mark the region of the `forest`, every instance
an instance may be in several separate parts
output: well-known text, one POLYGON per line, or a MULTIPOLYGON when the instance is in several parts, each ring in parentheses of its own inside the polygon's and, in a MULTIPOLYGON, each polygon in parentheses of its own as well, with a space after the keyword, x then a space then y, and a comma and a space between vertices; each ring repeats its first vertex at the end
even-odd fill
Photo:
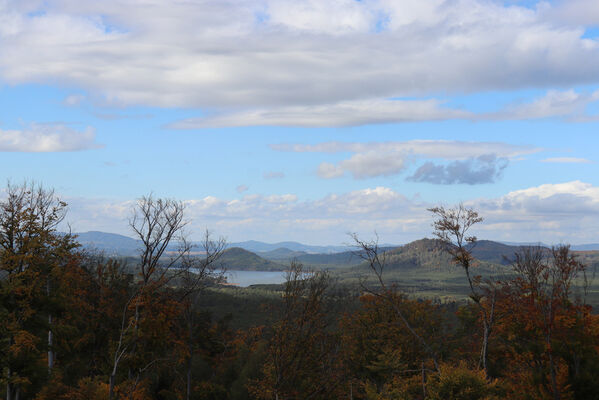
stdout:
POLYGON ((243 290, 227 286, 219 262, 227 243, 207 232, 198 249, 184 235, 187 222, 184 202, 150 196, 139 198, 129 220, 132 235, 142 243, 135 261, 106 256, 83 248, 63 226, 68 206, 53 191, 36 184, 8 185, 0 205, 0 384, 7 400, 162 399, 423 399, 599 399, 599 318, 587 297, 593 276, 592 268, 565 244, 553 247, 526 246, 504 256, 510 273, 488 276, 473 254, 477 241, 470 228, 484 222, 478 211, 459 205, 452 208, 436 207, 429 209, 436 246, 449 258, 466 291, 463 299, 425 298, 402 290, 400 282, 387 276, 390 253, 373 240, 351 235, 365 275, 349 283, 338 279, 334 271, 309 268, 296 259, 288 263, 286 283, 243 290), (238 319, 226 310, 240 310, 246 318, 238 319))

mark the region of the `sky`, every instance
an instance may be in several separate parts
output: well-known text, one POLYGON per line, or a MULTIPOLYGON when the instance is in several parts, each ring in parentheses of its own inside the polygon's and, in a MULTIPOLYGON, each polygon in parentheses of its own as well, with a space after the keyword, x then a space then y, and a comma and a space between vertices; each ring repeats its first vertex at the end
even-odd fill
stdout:
POLYGON ((397 244, 432 235, 430 207, 464 204, 477 210, 486 219, 474 230, 479 238, 510 242, 599 243, 599 7, 596 0, 541 1, 451 0, 0 0, 0 182, 35 181, 55 190, 69 205, 68 222, 75 233, 94 230, 132 235, 128 221, 137 198, 149 194, 184 201, 190 237, 198 239, 206 229, 230 241, 257 240, 269 242, 292 240, 310 244, 335 245, 349 242, 349 232, 397 244))

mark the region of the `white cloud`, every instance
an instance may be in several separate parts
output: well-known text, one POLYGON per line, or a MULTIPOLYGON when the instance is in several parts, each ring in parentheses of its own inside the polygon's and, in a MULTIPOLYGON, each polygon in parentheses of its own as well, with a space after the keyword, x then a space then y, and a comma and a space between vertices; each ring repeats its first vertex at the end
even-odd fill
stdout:
POLYGON ((571 89, 566 91, 550 90, 543 95, 526 102, 515 103, 494 112, 476 113, 461 109, 442 106, 443 102, 434 99, 424 100, 408 100, 374 99, 343 102, 339 103, 302 106, 274 107, 241 111, 215 113, 199 118, 190 118, 172 123, 167 127, 174 129, 198 129, 249 126, 295 126, 299 127, 344 126, 356 126, 370 124, 395 123, 459 119, 475 121, 484 120, 528 120, 550 118, 560 118, 571 122, 599 121, 599 116, 586 114, 586 107, 599 100, 599 91, 592 93, 577 92, 571 89))
MULTIPOLYGON (((311 115, 313 124, 340 125, 395 121, 411 116, 406 107, 418 118, 462 118, 460 111, 444 109, 429 99, 406 104, 389 102, 387 111, 368 110, 368 102, 382 99, 529 88, 553 88, 595 83, 599 80, 599 43, 595 40, 581 38, 584 29, 550 16, 551 5, 538 10, 481 0, 434 1, 406 0, 208 0, 197 2, 181 0, 107 0, 101 1, 49 0, 42 1, 4 1, 0 7, 0 79, 11 84, 34 83, 60 84, 83 89, 93 97, 100 96, 116 104, 201 108, 207 111, 226 111, 209 120, 212 124, 269 123, 303 124, 302 116, 311 115), (347 105, 357 108, 356 118, 327 116, 317 107, 334 110, 347 105), (274 107, 286 117, 269 114, 274 107)), ((582 23, 595 21, 594 1, 577 0, 575 10, 587 18, 582 23)))
POLYGON ((297 195, 291 194, 285 194, 283 195, 274 195, 268 196, 265 198, 268 203, 283 204, 291 203, 296 202, 298 198, 297 195))
POLYGON ((340 162, 339 167, 341 170, 348 171, 357 179, 363 179, 381 176, 390 176, 395 175, 403 171, 406 167, 405 155, 400 156, 397 152, 392 151, 388 152, 369 151, 362 153, 357 153, 353 155, 348 159, 340 162))
POLYGON ((523 120, 549 118, 556 117, 573 121, 593 120, 596 116, 586 114, 586 107, 591 104, 599 100, 599 91, 592 93, 582 93, 571 90, 564 91, 550 90, 544 96, 536 98, 530 102, 510 105, 503 110, 495 113, 490 113, 477 116, 480 119, 488 119, 523 120))
POLYGON ((4 130, 0 129, 0 152, 54 152, 77 151, 103 147, 95 142, 95 132, 93 128, 89 127, 84 131, 77 131, 67 126, 59 124, 32 124, 28 127, 21 130, 4 130))
MULTIPOLYGON (((207 227, 218 235, 225 235, 232 241, 253 239, 274 242, 284 240, 297 240, 309 243, 338 244, 349 241, 346 232, 356 232, 365 237, 371 237, 376 230, 382 241, 400 243, 431 235, 431 214, 425 210, 436 204, 408 198, 389 187, 375 187, 343 193, 328 195, 319 199, 299 199, 295 194, 271 195, 245 195, 233 200, 210 197, 185 201, 188 216, 192 221, 189 229, 198 236, 207 227)), ((496 198, 484 198, 467 201, 466 205, 475 207, 486 220, 472 232, 482 239, 555 243, 563 242, 578 243, 596 242, 599 232, 599 187, 579 180, 556 184, 547 184, 514 191, 496 198)), ((128 234, 127 221, 133 202, 96 199, 66 199, 71 209, 68 219, 75 231, 100 230, 128 234)))
POLYGON ((435 183, 464 183, 473 184, 493 182, 498 178, 510 159, 540 151, 540 149, 529 146, 520 146, 497 142, 474 142, 435 140, 414 140, 403 142, 358 143, 354 142, 328 142, 310 145, 296 144, 275 144, 270 147, 276 151, 334 153, 353 153, 350 157, 341 161, 337 165, 326 162, 320 164, 316 174, 324 179, 339 178, 347 172, 357 179, 396 175, 404 171, 411 164, 422 158, 432 158, 455 161, 447 166, 436 166, 431 163, 424 165, 412 176, 411 180, 435 183))
POLYGON ((412 140, 408 141, 370 142, 365 143, 355 142, 326 142, 315 144, 290 144, 286 143, 270 145, 271 149, 278 151, 295 152, 340 153, 360 153, 389 151, 399 154, 406 154, 434 158, 440 158, 454 160, 466 159, 486 154, 495 154, 499 157, 511 158, 537 152, 541 150, 532 146, 516 145, 499 142, 472 142, 449 140, 412 140))
POLYGON ((548 8, 544 11, 552 18, 556 20, 572 24, 575 26, 588 25, 599 25, 599 8, 595 0, 559 0, 558 5, 553 8, 548 8))
POLYGON ((548 158, 541 160, 542 162, 551 163, 574 163, 578 164, 583 163, 591 163, 593 162, 589 160, 584 158, 568 157, 554 157, 552 158, 548 158))
POLYGON ((586 199, 599 206, 599 187, 594 186, 591 184, 578 181, 569 182, 558 184, 546 184, 526 189, 510 192, 503 198, 512 203, 521 203, 526 199, 536 198, 544 200, 561 195, 570 195, 586 199))
POLYGON ((267 11, 269 19, 273 25, 285 30, 334 35, 341 35, 368 31, 374 22, 374 16, 370 12, 366 2, 358 2, 354 0, 333 0, 329 1, 313 0, 305 0, 303 1, 275 1, 267 2, 267 11))
MULTIPOLYGON (((252 239, 269 241, 292 240, 299 240, 309 243, 341 243, 348 240, 347 233, 356 231, 370 235, 375 229, 383 233, 390 233, 399 228, 413 227, 427 217, 425 208, 414 204, 404 196, 387 187, 378 187, 337 194, 332 194, 316 200, 300 200, 295 194, 271 195, 247 195, 231 200, 208 197, 186 201, 188 216, 193 220, 190 229, 198 235, 207 227, 217 234, 228 236, 231 241, 252 239)), ((91 218, 85 218, 85 225, 77 223, 80 211, 103 210, 97 203, 93 207, 77 208, 77 215, 71 215, 69 219, 79 231, 94 229, 91 218)), ((125 220, 121 214, 118 219, 110 215, 105 216, 120 226, 120 233, 127 233, 125 220)), ((127 210, 131 203, 124 203, 119 209, 127 210)), ((105 209, 111 211, 116 207, 113 203, 105 209)))
POLYGON ((248 190, 250 188, 246 185, 240 185, 236 187, 236 191, 239 193, 242 193, 248 190))
POLYGON ((339 166, 335 166, 334 164, 324 162, 319 165, 317 172, 317 175, 322 178, 327 179, 337 178, 343 176, 344 172, 343 168, 339 166))
POLYGON ((484 230, 490 234, 502 235, 506 241, 511 237, 521 241, 532 241, 525 239, 527 235, 534 241, 538 240, 550 243, 557 243, 561 242, 574 243, 596 242, 599 231, 599 187, 580 181, 573 181, 557 184, 547 184, 511 192, 497 199, 482 199, 471 201, 486 217, 487 221, 484 225, 484 230), (499 230, 500 225, 504 227, 499 230))
POLYGON ((460 110, 441 107, 441 103, 436 100, 388 100, 370 99, 372 100, 350 101, 333 104, 302 106, 284 107, 245 111, 213 115, 201 118, 193 118, 175 122, 169 126, 174 129, 195 129, 242 126, 258 126, 262 125, 277 126, 317 127, 322 126, 355 126, 369 124, 391 123, 474 118, 474 114, 460 110))
POLYGON ((85 96, 78 94, 71 94, 73 95, 69 95, 63 100, 63 104, 71 107, 80 105, 85 99, 85 96))
POLYGON ((75 232, 82 232, 94 230, 124 234, 129 236, 133 233, 129 231, 128 219, 135 204, 135 200, 125 201, 121 201, 113 199, 101 198, 65 197, 60 198, 68 203, 68 214, 64 222, 70 226, 65 226, 66 229, 71 229, 75 232))

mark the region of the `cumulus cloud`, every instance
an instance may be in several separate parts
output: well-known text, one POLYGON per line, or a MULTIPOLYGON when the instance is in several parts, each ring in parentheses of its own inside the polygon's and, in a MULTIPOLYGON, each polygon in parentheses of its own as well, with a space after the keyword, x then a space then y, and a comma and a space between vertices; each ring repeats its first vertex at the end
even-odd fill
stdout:
POLYGON ((128 200, 124 201, 120 200, 104 198, 64 197, 60 198, 68 203, 68 212, 65 221, 65 229, 71 229, 75 232, 83 232, 93 230, 118 233, 128 235, 133 234, 129 230, 128 220, 135 205, 135 200, 128 200))
POLYGON ((467 184, 472 185, 477 184, 492 183, 499 179, 502 172, 508 165, 508 160, 505 158, 499 158, 493 154, 489 154, 466 160, 460 161, 455 161, 446 165, 440 165, 429 162, 425 163, 417 169, 413 175, 406 179, 416 182, 424 182, 436 184, 467 184))
MULTIPOLYGON (((190 230, 200 236, 207 226, 218 235, 225 235, 232 241, 253 239, 273 242, 283 240, 297 240, 310 243, 337 244, 347 241, 346 232, 357 232, 365 237, 370 237, 376 229, 382 241, 401 243, 431 235, 431 216, 426 209, 437 204, 407 197, 389 187, 376 187, 329 195, 316 199, 299 199, 295 194, 271 195, 244 195, 236 199, 224 199, 211 196, 186 200, 188 216, 192 221, 190 230)), ((542 241, 548 243, 570 242, 575 243, 594 242, 599 235, 599 187, 580 181, 541 185, 514 191, 496 198, 483 198, 470 200, 465 203, 479 210, 485 221, 477 226, 474 232, 479 238, 512 241, 542 241)), ((134 203, 99 199, 66 198, 71 208, 68 219, 76 231, 94 230, 127 233, 127 218, 134 203)))
POLYGON ((555 213, 562 213, 570 211, 577 213, 587 212, 591 210, 595 211, 599 211, 599 188, 591 184, 578 181, 574 181, 558 184, 546 184, 531 188, 514 191, 509 193, 500 200, 503 209, 508 208, 525 208, 533 212, 537 207, 539 201, 544 201, 544 210, 550 210, 555 213), (560 204, 559 201, 547 201, 558 199, 564 196, 570 196, 579 200, 571 204, 560 204), (579 207, 583 202, 590 207, 579 207))
POLYGON ((400 174, 406 170, 408 166, 423 158, 433 158, 454 161, 447 165, 440 165, 429 161, 422 165, 409 179, 415 181, 442 184, 460 183, 475 184, 495 182, 506 167, 509 159, 537 152, 541 150, 531 146, 512 145, 498 142, 475 142, 432 140, 414 140, 405 142, 357 143, 353 142, 328 142, 310 145, 298 144, 275 144, 270 147, 276 151, 334 153, 353 153, 350 157, 335 164, 324 162, 318 166, 317 176, 327 179, 338 178, 349 172, 355 179, 362 179, 400 174))
MULTIPOLYGON (((208 0, 199 2, 164 0, 140 3, 136 0, 81 1, 77 0, 50 0, 46 1, 4 1, 0 7, 0 79, 11 84, 32 83, 58 83, 78 88, 115 104, 200 108, 215 115, 202 122, 188 120, 188 125, 201 123, 213 126, 247 124, 314 124, 341 125, 396 121, 414 118, 464 118, 464 112, 444 109, 434 100, 397 102, 381 100, 388 99, 495 90, 565 87, 594 83, 599 79, 599 43, 583 36, 583 27, 551 17, 549 11, 562 9, 549 5, 535 9, 482 0, 443 1, 399 0, 328 0, 208 0), (346 116, 325 115, 330 110, 346 116)), ((578 23, 594 22, 593 0, 578 0, 576 10, 586 18, 578 23)))
POLYGON ((580 181, 572 181, 558 184, 547 184, 515 191, 495 199, 480 199, 469 202, 480 210, 487 217, 483 229, 488 232, 497 232, 503 234, 506 239, 510 236, 515 238, 528 236, 549 243, 569 242, 574 243, 594 242, 599 232, 599 187, 580 181))
MULTIPOLYGON (((314 200, 301 200, 294 194, 268 195, 243 195, 236 199, 226 199, 209 196, 198 199, 185 200, 187 216, 193 221, 189 227, 191 232, 200 235, 206 227, 218 234, 227 236, 231 240, 257 240, 276 241, 284 239, 326 243, 336 242, 341 243, 347 240, 347 232, 360 232, 370 235, 375 229, 386 234, 401 226, 400 230, 413 228, 420 222, 419 218, 427 218, 426 210, 392 189, 384 187, 377 187, 336 194, 331 194, 314 200)), ((66 200, 74 205, 69 216, 69 220, 77 231, 93 230, 100 226, 104 230, 127 234, 127 217, 133 203, 91 199, 88 203, 78 198, 66 200), (107 228, 106 224, 112 224, 112 228, 107 228)))
POLYGON ((0 129, 0 151, 5 152, 61 152, 87 150, 101 147, 103 146, 95 142, 95 130, 90 127, 83 131, 78 131, 61 124, 32 124, 28 127, 21 130, 4 130, 0 129))

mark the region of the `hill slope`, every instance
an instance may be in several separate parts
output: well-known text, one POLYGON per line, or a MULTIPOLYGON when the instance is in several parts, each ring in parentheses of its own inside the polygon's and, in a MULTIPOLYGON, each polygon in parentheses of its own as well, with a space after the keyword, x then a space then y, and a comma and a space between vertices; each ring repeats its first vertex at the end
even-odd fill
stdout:
POLYGON ((481 240, 476 242, 476 244, 472 250, 473 256, 478 259, 484 261, 497 264, 506 265, 510 263, 505 258, 512 259, 515 252, 517 252, 521 246, 515 245, 509 245, 497 242, 486 240, 481 240))
MULTIPOLYGON (((390 271, 395 270, 434 270, 451 268, 455 266, 450 255, 445 249, 445 245, 439 239, 432 239, 424 238, 387 251, 385 252, 386 260, 386 269, 390 271)), ((474 258, 476 259, 475 266, 485 269, 496 269, 508 264, 504 257, 510 257, 518 250, 518 246, 511 246, 496 242, 483 240, 478 242, 472 251, 474 258)), ((359 268, 365 268, 367 264, 362 264, 359 268)))
POLYGON ((296 260, 307 266, 319 268, 341 267, 357 265, 361 263, 362 259, 356 256, 353 251, 347 251, 338 253, 312 254, 300 251, 293 251, 285 248, 281 248, 269 252, 259 253, 260 256, 270 260, 284 263, 288 263, 292 260, 296 260))
POLYGON ((97 250, 105 252, 110 256, 116 255, 123 256, 131 256, 137 254, 140 245, 140 241, 123 235, 96 231, 90 231, 88 232, 76 233, 77 238, 76 239, 83 247, 97 250))
POLYGON ((254 253, 241 248, 234 247, 225 250, 219 260, 219 264, 229 270, 245 270, 268 271, 282 271, 286 269, 286 265, 265 259, 254 253))
POLYGON ((229 243, 230 247, 239 247, 254 252, 268 252, 283 248, 293 251, 312 253, 333 253, 346 251, 348 250, 347 246, 324 246, 306 245, 301 243, 289 241, 274 243, 268 243, 251 240, 247 241, 234 243, 229 243))

